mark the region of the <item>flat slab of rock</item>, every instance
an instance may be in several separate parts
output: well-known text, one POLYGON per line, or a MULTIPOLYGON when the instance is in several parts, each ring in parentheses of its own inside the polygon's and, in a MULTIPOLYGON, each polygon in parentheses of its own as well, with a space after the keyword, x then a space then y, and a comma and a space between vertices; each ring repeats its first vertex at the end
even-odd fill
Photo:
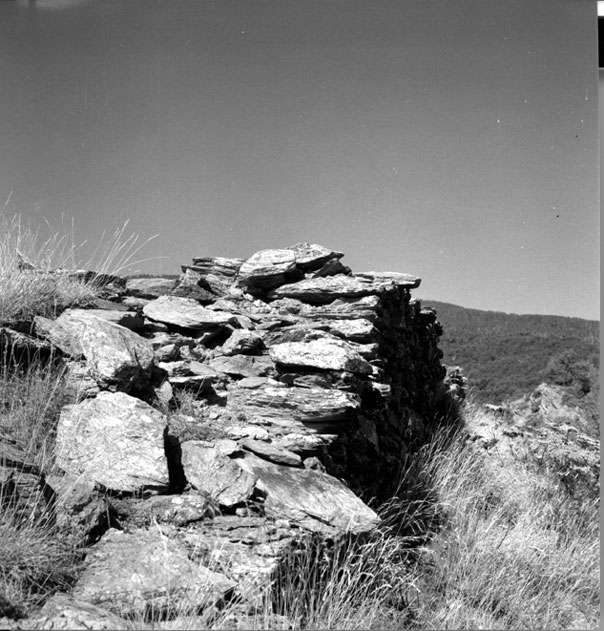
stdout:
POLYGON ((233 416, 242 415, 246 420, 246 424, 261 424, 274 433, 305 433, 311 431, 323 432, 326 428, 322 425, 338 424, 352 419, 360 406, 359 397, 350 393, 332 389, 293 387, 280 387, 269 385, 259 389, 234 388, 230 390, 227 403, 227 410, 233 416))
POLYGON ((325 336, 318 339, 298 342, 287 342, 274 345, 269 348, 269 355, 275 363, 289 367, 315 368, 325 370, 335 370, 367 375, 372 373, 372 367, 359 353, 352 345, 343 340, 330 336, 325 336))
POLYGON ((363 318, 358 318, 354 319, 335 319, 327 320, 317 319, 314 323, 332 334, 342 338, 354 341, 364 342, 372 339, 376 332, 374 325, 370 320, 363 318))
POLYGON ((78 359, 83 357, 83 349, 78 337, 73 335, 70 329, 63 327, 55 320, 40 316, 34 316, 34 323, 36 334, 44 338, 57 347, 64 353, 74 359, 78 359))
POLYGON ((304 242, 290 246, 286 249, 294 251, 296 266, 304 272, 317 270, 330 260, 337 260, 344 256, 343 252, 334 251, 321 245, 304 242))
POLYGON ((286 520, 277 521, 258 516, 238 517, 234 515, 222 515, 210 520, 199 522, 189 529, 179 531, 175 536, 186 546, 192 559, 198 558, 207 563, 208 558, 212 567, 237 581, 237 596, 241 596, 245 603, 262 607, 266 596, 266 588, 278 567, 280 561, 286 555, 295 534, 286 520))
POLYGON ((238 442, 243 448, 255 454, 260 457, 278 464, 297 467, 302 465, 302 460, 299 455, 286 449, 274 445, 265 441, 248 438, 244 438, 238 442))
POLYGON ((296 269, 296 255, 294 251, 287 249, 267 249, 255 253, 240 266, 238 277, 238 283, 248 290, 258 289, 263 290, 271 289, 300 276, 296 269))
POLYGON ((120 523, 128 523, 129 528, 133 526, 144 527, 150 527, 154 524, 162 523, 181 527, 206 518, 211 518, 219 512, 215 503, 208 497, 194 491, 172 495, 155 495, 145 499, 131 497, 122 499, 111 498, 109 502, 113 510, 118 514, 120 523))
POLYGON ((198 257, 193 259, 193 265, 189 268, 202 274, 202 275, 209 274, 234 279, 245 259, 236 258, 216 257, 198 257))
POLYGON ((149 318, 170 325, 192 329, 203 330, 236 323, 236 319, 232 314, 209 309, 200 305, 195 299, 172 296, 162 296, 144 306, 143 313, 149 318))
POLYGON ((333 535, 347 532, 358 533, 367 532, 376 527, 380 520, 377 514, 340 481, 325 473, 318 471, 292 468, 274 464, 250 454, 246 454, 244 458, 236 460, 240 466, 258 477, 257 487, 266 494, 264 506, 266 515, 274 518, 289 519, 304 529, 333 535))
POLYGON ((186 478, 195 488, 206 493, 222 506, 231 507, 248 499, 253 493, 256 477, 244 471, 218 447, 209 445, 203 441, 190 440, 185 442, 181 445, 182 455, 182 464, 186 478))
POLYGON ((352 273, 350 268, 342 264, 340 260, 334 258, 327 261, 325 264, 312 274, 312 277, 332 276, 340 274, 351 275, 352 273))
POLYGON ((258 356, 237 355, 233 356, 219 356, 209 360, 208 365, 212 370, 230 375, 234 377, 264 377, 271 373, 274 369, 274 364, 270 357, 266 356, 258 356))
POLYGON ((398 286, 410 289, 419 286, 421 280, 416 277, 405 274, 391 273, 377 274, 371 273, 363 275, 359 274, 351 276, 341 275, 305 279, 298 282, 283 285, 271 291, 268 297, 273 299, 284 298, 294 298, 303 302, 316 305, 327 304, 338 298, 357 298, 370 295, 379 295, 398 286))
POLYGON ((86 568, 73 589, 73 596, 105 608, 121 616, 143 619, 151 613, 157 616, 196 611, 215 604, 234 588, 236 583, 225 576, 189 559, 184 548, 162 534, 158 527, 147 530, 135 530, 130 533, 111 529, 90 549, 86 561, 86 568))
POLYGON ((127 279, 126 284, 127 291, 132 293, 137 296, 152 299, 160 296, 169 294, 176 284, 176 280, 160 277, 156 278, 137 278, 127 279))
POLYGON ((122 326, 135 332, 139 332, 144 327, 144 318, 140 313, 132 311, 120 309, 85 309, 86 314, 94 315, 113 323, 122 326))
POLYGON ((154 366, 154 355, 151 343, 127 328, 81 309, 68 309, 55 322, 55 326, 48 330, 49 341, 71 355, 80 348, 89 367, 91 376, 102 386, 118 386, 120 390, 128 391, 137 384, 145 382, 149 377, 154 366))
POLYGON ((164 450, 164 432, 167 423, 163 415, 143 401, 120 392, 100 392, 96 398, 63 407, 59 421, 56 440, 57 466, 67 472, 102 485, 110 490, 134 492, 149 488, 166 489, 169 484, 168 468, 164 450))

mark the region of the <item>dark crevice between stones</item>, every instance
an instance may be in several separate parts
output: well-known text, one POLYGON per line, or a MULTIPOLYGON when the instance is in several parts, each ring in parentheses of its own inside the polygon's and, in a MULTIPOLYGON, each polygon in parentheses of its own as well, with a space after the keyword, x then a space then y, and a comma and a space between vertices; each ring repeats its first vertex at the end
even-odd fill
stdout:
POLYGON ((182 464, 182 451, 180 441, 178 437, 170 434, 167 426, 164 431, 164 448, 167 462, 169 477, 169 488, 171 493, 181 493, 187 485, 187 481, 182 464))

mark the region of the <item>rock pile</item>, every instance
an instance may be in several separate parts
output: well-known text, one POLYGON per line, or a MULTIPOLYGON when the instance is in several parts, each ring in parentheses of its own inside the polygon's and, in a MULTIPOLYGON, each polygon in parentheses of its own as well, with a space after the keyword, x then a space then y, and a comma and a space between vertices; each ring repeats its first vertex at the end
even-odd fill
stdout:
POLYGON ((377 514, 359 498, 376 496, 395 484, 402 458, 411 444, 420 440, 445 376, 437 343, 442 331, 433 310, 423 308, 410 296, 421 280, 408 274, 371 272, 355 275, 341 261, 343 254, 318 245, 303 243, 284 249, 259 251, 248 259, 194 258, 178 279, 105 279, 102 296, 92 308, 67 310, 54 320, 36 316, 30 336, 19 332, 21 346, 58 348, 65 366, 69 400, 62 411, 57 432, 56 472, 43 482, 54 501, 57 523, 77 527, 92 546, 73 597, 125 617, 145 616, 152 610, 168 617, 185 602, 195 612, 236 594, 248 608, 259 605, 261 589, 299 532, 317 532, 329 537, 370 531, 380 522, 377 514))

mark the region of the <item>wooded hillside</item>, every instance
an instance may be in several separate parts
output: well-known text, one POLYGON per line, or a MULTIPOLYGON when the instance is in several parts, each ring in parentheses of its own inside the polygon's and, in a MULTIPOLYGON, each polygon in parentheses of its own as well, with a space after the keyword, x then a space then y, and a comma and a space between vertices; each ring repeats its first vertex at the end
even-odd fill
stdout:
POLYGON ((448 365, 461 365, 468 380, 468 385, 477 401, 494 403, 523 396, 547 379, 548 364, 573 351, 575 362, 585 362, 592 370, 592 378, 596 378, 599 367, 599 322, 567 317, 535 315, 520 315, 466 308, 451 304, 432 300, 422 300, 422 306, 435 308, 444 331, 439 344, 444 354, 443 362, 448 365))

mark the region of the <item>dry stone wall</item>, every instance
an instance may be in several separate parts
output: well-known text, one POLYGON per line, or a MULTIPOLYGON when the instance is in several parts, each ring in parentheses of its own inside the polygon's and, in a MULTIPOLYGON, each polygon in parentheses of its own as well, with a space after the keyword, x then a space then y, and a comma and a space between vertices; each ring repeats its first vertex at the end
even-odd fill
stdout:
MULTIPOLYGON (((128 588, 110 578, 122 570, 103 565, 108 549, 162 546, 147 530, 150 523, 159 523, 183 568, 203 541, 208 576, 214 581, 211 602, 233 588, 246 603, 255 601, 260 583, 276 569, 281 555, 301 531, 330 535, 367 532, 379 524, 379 517, 362 499, 383 495, 396 486, 398 470, 407 450, 423 441, 446 377, 437 342, 442 331, 433 309, 423 309, 411 294, 421 280, 408 274, 389 272, 354 273, 342 263, 343 253, 315 244, 302 243, 283 249, 259 251, 248 259, 198 257, 183 267, 179 280, 103 277, 101 297, 86 308, 69 309, 53 320, 37 316, 31 327, 0 328, 0 344, 26 355, 41 347, 61 356, 67 382, 67 398, 58 424, 56 469, 41 483, 60 510, 56 523, 78 528, 93 546, 89 564, 76 588, 77 597, 119 615, 135 615, 111 590, 128 588), (233 552, 216 558, 217 549, 233 552)), ((164 585, 153 588, 153 566, 144 564, 135 571, 149 574, 146 591, 154 604, 170 601, 164 585)), ((28 471, 25 460, 14 457, 1 465, 28 471)), ((135 566, 140 553, 126 554, 135 566)))
MULTIPOLYGON (((259 432, 272 446, 293 452, 304 458, 317 457, 328 473, 347 480, 355 489, 375 493, 395 476, 400 460, 411 442, 420 440, 444 374, 437 343, 441 329, 432 310, 424 309, 410 296, 421 280, 404 273, 375 273, 353 274, 339 262, 344 254, 317 245, 299 244, 288 249, 260 251, 247 260, 195 258, 192 265, 186 266, 173 294, 190 287, 211 293, 198 300, 162 295, 143 307, 146 317, 182 333, 182 328, 194 330, 198 345, 185 347, 185 356, 163 364, 168 371, 204 371, 199 365, 185 367, 188 358, 207 367, 204 374, 195 376, 200 384, 211 380, 208 368, 220 375, 228 375, 230 381, 223 385, 226 404, 207 405, 207 423, 231 436, 252 438, 259 432)), ((157 350, 165 354, 165 345, 157 350)))

